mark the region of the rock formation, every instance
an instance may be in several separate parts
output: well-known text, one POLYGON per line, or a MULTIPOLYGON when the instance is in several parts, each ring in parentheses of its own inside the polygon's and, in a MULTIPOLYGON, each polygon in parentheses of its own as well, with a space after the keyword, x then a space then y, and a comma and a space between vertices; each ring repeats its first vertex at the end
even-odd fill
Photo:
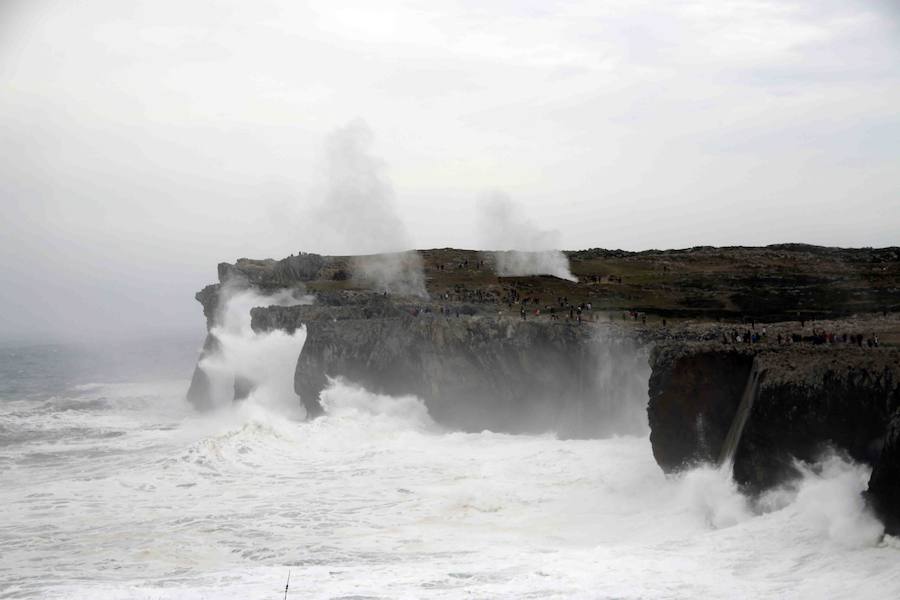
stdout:
POLYGON ((830 448, 874 467, 869 496, 888 521, 898 515, 897 491, 898 469, 897 412, 900 408, 900 350, 892 348, 859 348, 851 346, 765 345, 678 342, 658 344, 652 353, 648 411, 653 451, 657 461, 668 473, 701 462, 716 462, 735 416, 755 359, 759 374, 753 403, 734 455, 733 478, 751 493, 763 491, 797 474, 795 460, 813 462, 830 448))
MULTIPOLYGON (((249 288, 263 295, 290 290, 316 296, 312 306, 258 306, 250 312, 254 332, 306 330, 306 342, 297 360, 293 385, 311 418, 323 412, 320 395, 329 378, 340 377, 378 393, 418 395, 437 422, 453 429, 516 432, 554 431, 572 438, 641 431, 646 409, 654 458, 668 473, 701 462, 733 461, 734 478, 751 494, 764 490, 796 474, 795 460, 813 461, 828 447, 874 467, 867 497, 893 532, 898 530, 900 510, 900 350, 827 344, 732 344, 717 342, 736 323, 770 323, 770 336, 794 334, 809 319, 835 318, 855 312, 886 314, 900 307, 900 248, 846 249, 781 244, 764 248, 701 248, 633 253, 598 249, 566 253, 578 283, 545 276, 498 277, 491 253, 449 249, 424 250, 406 256, 417 290, 407 298, 388 281, 396 269, 380 268, 377 274, 361 272, 367 264, 392 265, 397 256, 348 257, 301 254, 278 261, 244 259, 218 265, 219 281, 196 294, 212 331, 230 292, 249 288), (743 427, 732 427, 743 397, 746 420, 743 427), (644 347, 655 341, 649 376, 644 347), (672 325, 672 316, 701 319, 672 325), (584 323, 574 318, 576 308, 583 308, 584 323)), ((198 366, 187 397, 201 409, 212 404, 209 376, 198 366)), ((251 381, 234 380, 235 399, 251 394, 251 381)), ((218 351, 220 342, 210 332, 200 359, 218 351)), ((843 322, 854 332, 872 326, 872 320, 843 322)), ((895 344, 900 338, 900 326, 890 332, 895 344)))
POLYGON ((646 359, 640 350, 640 343, 608 327, 602 329, 578 322, 526 320, 480 316, 465 318, 452 313, 421 313, 417 317, 386 299, 370 298, 366 302, 329 306, 262 307, 253 310, 253 329, 261 331, 277 328, 291 331, 302 323, 307 327, 307 339, 296 367, 295 388, 310 415, 321 415, 320 394, 327 384, 327 377, 342 377, 371 391, 395 395, 414 395, 424 400, 434 421, 449 427, 470 431, 531 432, 555 431, 566 437, 594 437, 613 432, 613 425, 626 421, 633 432, 641 422, 627 411, 641 410, 640 406, 612 403, 610 396, 616 392, 641 398, 641 379, 646 379, 646 359), (597 375, 610 366, 613 384, 597 375))
POLYGON ((869 483, 868 496, 872 504, 885 523, 887 531, 900 535, 900 410, 895 410, 888 426, 880 456, 874 467, 869 483))

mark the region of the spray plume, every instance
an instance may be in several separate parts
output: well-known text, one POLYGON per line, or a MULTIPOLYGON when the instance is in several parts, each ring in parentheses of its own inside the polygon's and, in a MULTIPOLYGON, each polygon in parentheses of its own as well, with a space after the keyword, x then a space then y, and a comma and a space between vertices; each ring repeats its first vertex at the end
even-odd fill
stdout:
POLYGON ((355 257, 352 262, 352 269, 355 277, 374 289, 400 295, 427 297, 424 275, 424 265, 421 257, 415 250, 406 252, 392 253, 355 257))
POLYGON ((380 290, 409 295, 425 296, 423 264, 420 256, 414 251, 405 251, 412 247, 411 238, 395 207, 393 188, 384 173, 384 162, 370 151, 375 138, 364 120, 357 119, 333 132, 327 139, 325 145, 325 174, 326 182, 325 201, 318 210, 314 221, 330 229, 343 248, 350 249, 352 254, 365 254, 352 262, 353 276, 380 290))
POLYGON ((281 330, 259 333, 252 330, 250 311, 255 306, 288 306, 310 303, 310 297, 296 297, 292 290, 284 290, 272 295, 265 295, 252 288, 244 288, 226 283, 221 292, 221 307, 209 334, 217 340, 216 348, 201 360, 198 366, 209 378, 210 397, 215 405, 228 405, 236 397, 274 408, 297 418, 305 417, 293 387, 293 373, 306 336, 303 328, 290 333, 281 330))
POLYGON ((480 204, 481 212, 480 227, 483 247, 489 247, 498 249, 493 253, 498 275, 506 276, 551 275, 571 281, 577 281, 576 277, 571 273, 567 257, 559 250, 560 233, 556 231, 542 230, 525 217, 521 209, 515 205, 509 197, 502 193, 496 192, 484 199, 480 204))

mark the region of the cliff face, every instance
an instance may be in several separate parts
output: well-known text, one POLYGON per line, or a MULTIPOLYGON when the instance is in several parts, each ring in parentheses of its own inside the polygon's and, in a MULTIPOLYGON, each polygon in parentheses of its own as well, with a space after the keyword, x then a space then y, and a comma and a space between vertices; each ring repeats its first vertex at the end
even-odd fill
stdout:
POLYGON ((869 483, 868 496, 875 509, 884 519, 887 530, 896 534, 900 532, 900 410, 896 410, 893 414, 885 436, 881 455, 875 464, 869 483))
POLYGON ((424 400, 434 421, 449 427, 470 431, 532 432, 555 431, 565 437, 594 437, 611 431, 614 424, 640 429, 639 404, 611 401, 610 394, 642 396, 647 367, 638 342, 616 334, 603 336, 591 325, 553 321, 532 321, 434 314, 416 316, 388 301, 376 300, 357 305, 274 307, 253 310, 253 328, 258 331, 278 328, 290 331, 303 322, 308 335, 296 369, 295 388, 311 416, 322 413, 319 397, 329 377, 342 377, 373 392, 395 395, 413 394, 424 400))
MULTIPOLYGON (((825 329, 900 342, 900 324, 885 313, 897 307, 900 255, 898 248, 847 250, 788 245, 763 248, 703 248, 635 253, 596 250, 568 253, 576 282, 545 276, 498 277, 490 254, 454 249, 420 250, 422 280, 429 299, 388 297, 359 269, 372 262, 349 257, 302 254, 278 261, 245 259, 218 265, 219 282, 197 293, 211 330, 230 290, 252 288, 262 300, 269 293, 300 290, 317 298, 313 306, 260 306, 251 310, 254 331, 306 329, 307 337, 294 372, 294 387, 311 417, 323 412, 320 395, 330 377, 342 377, 376 392, 417 395, 436 421, 454 429, 512 432, 556 431, 571 438, 643 431, 648 416, 654 457, 669 472, 700 462, 716 462, 735 438, 733 473, 738 482, 752 493, 773 486, 795 472, 794 459, 813 460, 828 446, 874 466, 868 497, 895 532, 900 514, 900 351, 843 344, 814 347, 825 329), (722 344, 739 321, 770 322, 769 338, 806 340, 792 346, 722 344), (706 322, 666 323, 673 315, 729 318, 732 324, 706 322), (881 312, 881 320, 865 317, 826 323, 820 318, 855 312, 881 312), (740 406, 748 408, 741 438, 728 434, 740 406), (660 341, 653 352, 651 375, 642 348, 650 341, 660 341), (808 318, 815 317, 819 334, 803 330, 808 318), (574 322, 575 310, 583 310, 587 323, 574 322), (529 315, 528 322, 518 319, 520 309, 529 315)), ((209 377, 198 367, 188 396, 199 408, 211 405, 209 377)), ((248 395, 250 383, 235 378, 234 398, 248 395)), ((218 351, 218 341, 210 334, 200 359, 218 351)))
POLYGON ((759 374, 755 398, 734 457, 734 480, 755 493, 775 485, 797 473, 793 460, 814 461, 829 447, 874 467, 870 496, 888 520, 895 518, 900 508, 896 501, 900 476, 897 465, 898 442, 896 416, 900 403, 900 350, 877 348, 787 346, 735 346, 712 343, 658 345, 652 356, 648 412, 654 456, 665 471, 673 471, 696 462, 717 460, 741 398, 755 357, 759 374))
POLYGON ((733 348, 712 352, 688 351, 690 347, 679 344, 661 344, 654 347, 650 360, 652 367, 649 385, 648 420, 651 431, 650 436, 654 457, 663 470, 670 472, 699 463, 716 461, 735 414, 753 362, 752 355, 733 348))

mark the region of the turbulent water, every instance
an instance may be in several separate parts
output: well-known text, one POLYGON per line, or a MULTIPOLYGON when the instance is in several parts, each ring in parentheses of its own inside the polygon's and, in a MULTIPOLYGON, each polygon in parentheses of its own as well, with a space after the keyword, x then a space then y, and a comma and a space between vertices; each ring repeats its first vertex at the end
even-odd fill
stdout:
POLYGON ((292 572, 288 598, 900 598, 900 547, 865 510, 859 496, 869 471, 833 457, 808 469, 804 478, 750 506, 718 468, 705 468, 667 479, 654 462, 646 435, 586 441, 560 441, 552 435, 524 436, 446 431, 434 424, 418 399, 382 397, 342 384, 327 391, 327 416, 307 424, 268 398, 197 415, 183 399, 197 342, 163 341, 102 348, 48 347, 0 348, 0 596, 14 598, 205 598, 282 599, 288 571, 292 572))

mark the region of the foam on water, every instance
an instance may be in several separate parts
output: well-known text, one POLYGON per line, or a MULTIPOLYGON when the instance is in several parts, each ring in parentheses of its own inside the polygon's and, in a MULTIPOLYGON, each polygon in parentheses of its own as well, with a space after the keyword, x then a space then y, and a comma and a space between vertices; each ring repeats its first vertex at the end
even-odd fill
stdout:
POLYGON ((69 396, 40 403, 3 402, 1 422, 6 429, 57 432, 0 446, 0 499, 6 515, 0 524, 0 580, 4 596, 56 598, 280 598, 288 568, 293 570, 290 598, 381 597, 697 598, 822 597, 882 598, 900 595, 896 566, 900 553, 896 539, 881 540, 881 525, 867 513, 860 498, 869 470, 832 456, 806 469, 802 479, 751 504, 719 469, 708 467, 666 478, 654 462, 646 436, 561 441, 554 437, 452 432, 435 425, 418 399, 378 396, 336 380, 324 395, 327 416, 306 424, 258 397, 206 416, 193 413, 183 403, 184 384, 97 384, 74 389, 69 396))

